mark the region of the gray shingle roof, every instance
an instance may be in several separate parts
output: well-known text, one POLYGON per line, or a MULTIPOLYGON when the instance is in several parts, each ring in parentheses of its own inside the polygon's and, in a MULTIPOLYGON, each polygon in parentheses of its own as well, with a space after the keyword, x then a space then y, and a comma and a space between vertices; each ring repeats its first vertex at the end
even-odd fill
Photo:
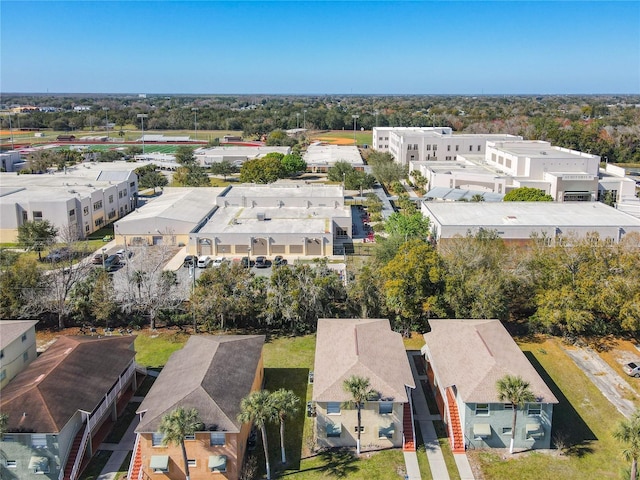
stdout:
POLYGON ((12 342, 26 332, 33 326, 37 324, 38 320, 0 320, 0 349, 3 349, 12 342))
POLYGON ((496 387, 496 381, 507 374, 520 376, 531 384, 532 391, 544 403, 558 403, 557 399, 503 326, 499 320, 471 320, 443 319, 429 321, 431 332, 424 334, 426 345, 424 349, 428 350, 431 362, 443 387, 455 385, 461 399, 465 402, 495 403, 499 402, 496 387))
POLYGON ((145 412, 135 432, 156 432, 163 416, 178 407, 198 409, 200 418, 208 429, 215 425, 217 431, 238 432, 241 426, 237 419, 242 398, 250 393, 261 358, 265 335, 243 335, 211 336, 191 336, 183 349, 176 352, 172 355, 138 410, 138 414, 145 412))
POLYGON ((331 401, 342 402, 350 400, 350 396, 343 388, 343 381, 354 375, 369 378, 372 389, 381 394, 381 399, 397 402, 407 402, 408 398, 405 387, 416 388, 409 364, 406 351, 400 334, 392 331, 388 319, 318 319, 314 375, 313 400, 322 402, 331 401))
POLYGON ((134 358, 135 353, 132 347, 135 336, 105 337, 63 336, 13 379, 2 391, 0 402, 0 410, 9 415, 8 429, 30 431, 38 433, 58 433, 78 410, 91 412, 96 408, 134 358))

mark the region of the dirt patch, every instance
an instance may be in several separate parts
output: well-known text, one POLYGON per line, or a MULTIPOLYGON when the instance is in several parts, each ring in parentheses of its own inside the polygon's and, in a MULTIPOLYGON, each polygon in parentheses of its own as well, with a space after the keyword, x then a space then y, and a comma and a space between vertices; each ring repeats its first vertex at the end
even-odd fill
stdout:
POLYGON ((354 145, 354 143, 353 139, 345 138, 323 137, 318 137, 318 140, 329 144, 336 145, 354 145))

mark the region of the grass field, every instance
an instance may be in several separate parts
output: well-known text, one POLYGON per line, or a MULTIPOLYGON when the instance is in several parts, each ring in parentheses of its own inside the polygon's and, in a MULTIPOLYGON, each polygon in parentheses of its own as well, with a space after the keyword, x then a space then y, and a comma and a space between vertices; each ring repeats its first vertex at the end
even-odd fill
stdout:
POLYGON ((555 339, 535 338, 520 342, 520 346, 559 401, 553 412, 553 438, 564 445, 563 449, 551 453, 533 452, 512 455, 478 450, 469 452, 480 464, 486 479, 497 480, 509 479, 533 480, 557 478, 568 479, 618 479, 624 465, 621 455, 622 447, 611 437, 611 431, 622 416, 595 386, 562 350, 555 339))
MULTIPOLYGON (((322 141, 330 144, 343 145, 354 145, 354 136, 353 131, 343 130, 336 130, 338 131, 333 131, 310 135, 312 141, 322 141)), ((359 146, 365 145, 372 146, 372 131, 356 131, 356 141, 359 146)))

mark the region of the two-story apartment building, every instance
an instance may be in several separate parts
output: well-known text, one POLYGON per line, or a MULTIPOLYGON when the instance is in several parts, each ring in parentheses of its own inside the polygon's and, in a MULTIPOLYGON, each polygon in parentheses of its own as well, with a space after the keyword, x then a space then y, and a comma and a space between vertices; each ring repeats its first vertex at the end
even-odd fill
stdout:
POLYGON ((313 378, 313 408, 315 412, 315 438, 319 447, 355 447, 357 438, 357 411, 355 406, 348 406, 351 396, 344 388, 344 381, 355 375, 368 379, 376 397, 365 402, 361 412, 361 443, 368 449, 402 447, 410 451, 415 449, 410 391, 416 387, 400 333, 392 332, 388 319, 319 319, 318 323, 313 378))
POLYGON ((14 377, 28 366, 37 357, 35 330, 35 326, 38 320, 0 320, 0 388, 4 388, 14 377))

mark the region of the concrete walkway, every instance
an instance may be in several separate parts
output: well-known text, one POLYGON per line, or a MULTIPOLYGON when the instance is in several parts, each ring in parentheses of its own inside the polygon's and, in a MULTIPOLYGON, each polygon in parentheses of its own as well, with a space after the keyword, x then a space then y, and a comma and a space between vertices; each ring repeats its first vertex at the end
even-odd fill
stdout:
MULTIPOLYGON (((412 391, 412 397, 414 409, 414 417, 418 422, 422 436, 426 451, 432 476, 436 480, 449 480, 449 476, 433 422, 435 420, 441 420, 440 414, 433 415, 430 411, 421 387, 421 381, 427 381, 427 375, 419 375, 414 360, 414 355, 409 353, 409 362, 417 388, 412 391)), ((455 454, 454 457, 460 476, 462 480, 475 480, 466 454, 455 454)), ((407 464, 407 472, 410 468, 407 464)))
MULTIPOLYGON (((99 450, 108 450, 113 452, 97 479, 98 480, 113 480, 115 477, 127 455, 132 452, 135 444, 135 429, 138 425, 139 421, 139 416, 136 415, 131 424, 118 444, 108 443, 102 443, 99 448, 99 450)), ((140 397, 132 397, 131 402, 135 399, 140 397)))

